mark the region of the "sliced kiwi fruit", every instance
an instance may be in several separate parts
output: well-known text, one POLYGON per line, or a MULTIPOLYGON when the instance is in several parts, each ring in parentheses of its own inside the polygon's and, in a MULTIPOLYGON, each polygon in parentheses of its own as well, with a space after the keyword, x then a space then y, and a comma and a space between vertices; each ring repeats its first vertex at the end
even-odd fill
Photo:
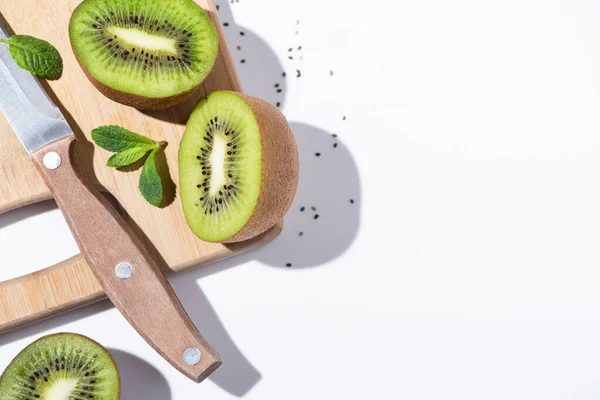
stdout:
POLYGON ((189 119, 179 150, 179 168, 181 199, 186 220, 193 232, 202 240, 212 242, 237 242, 253 238, 274 226, 285 214, 291 205, 296 192, 299 176, 299 163, 298 150, 288 122, 275 106, 256 97, 236 92, 218 91, 200 99, 189 119))
POLYGON ((9 365, 0 378, 0 399, 7 400, 118 400, 120 395, 120 382, 118 370, 110 354, 100 345, 94 341, 84 336, 68 333, 62 333, 43 337, 25 348, 9 365))
POLYGON ((85 0, 73 12, 69 27, 70 40, 77 59, 92 83, 106 96, 118 102, 141 109, 161 109, 177 104, 193 93, 211 71, 218 53, 218 40, 216 30, 209 16, 192 0, 85 0))

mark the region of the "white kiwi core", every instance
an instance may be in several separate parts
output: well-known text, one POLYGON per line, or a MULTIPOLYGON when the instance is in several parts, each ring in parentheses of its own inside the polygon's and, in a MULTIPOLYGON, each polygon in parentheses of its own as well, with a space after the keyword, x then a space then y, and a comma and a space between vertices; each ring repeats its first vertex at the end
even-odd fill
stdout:
POLYGON ((70 396, 75 388, 78 386, 78 379, 68 379, 66 380, 58 380, 50 387, 48 389, 46 393, 46 399, 51 400, 62 400, 70 398, 70 396))
POLYGON ((164 51, 172 54, 177 55, 177 43, 175 39, 151 34, 137 29, 129 29, 113 26, 106 28, 119 39, 128 43, 141 49, 148 49, 164 51))
POLYGON ((210 159, 212 171, 209 194, 214 195, 218 192, 226 181, 225 176, 224 166, 226 154, 227 142, 222 136, 214 136, 213 150, 210 159))

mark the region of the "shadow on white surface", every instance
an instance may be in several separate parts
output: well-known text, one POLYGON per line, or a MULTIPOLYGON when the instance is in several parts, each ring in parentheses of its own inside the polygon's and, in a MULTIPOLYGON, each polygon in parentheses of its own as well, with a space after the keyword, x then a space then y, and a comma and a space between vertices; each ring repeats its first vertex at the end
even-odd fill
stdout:
POLYGON ((57 209, 56 201, 52 200, 48 200, 32 204, 12 210, 0 215, 0 230, 11 225, 27 219, 31 217, 36 215, 40 215, 53 210, 57 209))
POLYGON ((109 348, 108 350, 114 358, 120 373, 121 379, 121 399, 131 399, 160 400, 170 400, 172 397, 171 390, 166 379, 157 369, 147 362, 136 356, 126 352, 109 348))
MULTIPOLYGON (((209 301, 190 272, 170 280, 187 312, 202 334, 221 356, 224 363, 208 378, 221 388, 234 396, 241 397, 245 394, 260 381, 262 377, 260 373, 246 358, 229 335, 209 301)), ((127 399, 170 400, 170 390, 164 378, 155 368, 146 362, 132 355, 119 350, 109 349, 116 361, 121 373, 123 387, 121 399, 127 399), (148 381, 156 382, 155 390, 146 389, 142 383, 148 381)), ((30 337, 32 341, 49 332, 58 330, 62 326, 75 321, 86 318, 113 308, 112 303, 106 299, 97 303, 50 318, 0 335, 0 346, 10 343, 25 337, 30 337)), ((213 272, 219 271, 224 268, 215 268, 213 272)), ((93 337, 93 339, 101 341, 101 338, 93 337)))
POLYGON ((361 186, 357 166, 351 154, 339 137, 333 137, 332 134, 314 126, 298 122, 292 122, 291 126, 300 152, 300 182, 294 203, 285 218, 283 232, 273 242, 254 253, 254 258, 268 265, 282 267, 289 263, 294 267, 311 267, 318 266, 338 257, 352 244, 360 226, 361 186))
POLYGON ((205 338, 221 356, 223 364, 208 378, 213 382, 227 392, 238 397, 242 397, 262 379, 262 375, 244 355, 228 333, 215 310, 195 279, 197 270, 171 279, 172 285, 189 316, 205 338))
MULTIPOLYGON (((108 310, 113 308, 113 304, 108 300, 104 300, 79 309, 60 314, 45 320, 33 323, 9 332, 0 334, 0 346, 13 342, 25 337, 30 337, 32 341, 37 339, 42 335, 52 331, 57 331, 59 327, 67 324, 108 310)), ((103 340, 100 338, 92 338, 95 340, 103 340)))
POLYGON ((235 23, 229 2, 217 2, 219 6, 219 16, 222 22, 228 46, 244 92, 261 98, 275 105, 279 103, 279 108, 283 107, 287 90, 287 80, 289 76, 283 77, 284 68, 274 50, 261 38, 247 28, 235 23))

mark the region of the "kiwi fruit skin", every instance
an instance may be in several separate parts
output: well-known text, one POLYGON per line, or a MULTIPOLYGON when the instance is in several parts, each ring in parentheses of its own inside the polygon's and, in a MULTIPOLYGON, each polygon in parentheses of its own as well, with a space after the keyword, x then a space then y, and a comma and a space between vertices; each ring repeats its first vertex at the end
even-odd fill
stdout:
MULTIPOLYGON (((98 91, 108 98, 119 103, 141 110, 159 110, 171 107, 180 103, 192 95, 199 89, 203 82, 210 74, 215 64, 219 47, 217 32, 212 21, 206 12, 192 0, 180 0, 182 1, 194 4, 210 22, 211 28, 211 34, 214 38, 216 49, 214 56, 210 64, 210 68, 206 72, 204 78, 195 85, 187 90, 167 96, 161 97, 148 97, 137 94, 119 90, 101 82, 91 74, 78 54, 75 47, 73 37, 76 33, 72 27, 73 18, 77 13, 78 9, 83 8, 86 2, 93 2, 99 0, 85 0, 75 8, 72 14, 69 31, 71 47, 76 59, 86 76, 98 91)), ((127 0, 123 3, 132 3, 132 0, 127 0)))
POLYGON ((260 192, 252 215, 244 227, 237 233, 223 242, 226 243, 233 243, 251 239, 263 233, 281 221, 291 206, 295 197, 299 180, 299 152, 290 126, 284 115, 273 105, 257 97, 241 93, 235 93, 240 97, 250 106, 255 115, 260 131, 261 150, 262 162, 260 192))
POLYGON ((187 91, 171 96, 159 98, 150 98, 128 93, 122 92, 112 88, 98 81, 92 76, 89 73, 76 55, 76 59, 87 77, 101 94, 114 101, 141 110, 160 110, 174 106, 182 102, 187 98, 196 92, 202 83, 187 91))
MULTIPOLYGON (((100 400, 119 400, 121 393, 121 386, 120 377, 117 365, 111 354, 100 344, 94 340, 86 336, 74 333, 57 333, 44 336, 31 343, 20 352, 15 357, 7 367, 4 372, 0 377, 0 390, 7 384, 7 380, 11 377, 8 373, 12 368, 17 367, 21 361, 21 357, 27 354, 31 348, 45 341, 50 341, 54 338, 60 338, 58 337, 68 338, 74 340, 82 340, 88 342, 105 354, 112 364, 117 377, 116 383, 117 387, 114 398, 100 400)), ((0 398, 4 394, 0 392, 0 398)))
MULTIPOLYGON (((189 226, 200 239, 211 242, 233 243, 248 240, 263 233, 281 221, 293 202, 298 185, 299 175, 299 156, 297 146, 289 124, 281 112, 273 105, 259 98, 238 92, 219 91, 214 92, 205 99, 200 99, 195 111, 205 101, 209 102, 213 101, 210 97, 226 94, 236 96, 249 107, 257 125, 260 144, 260 179, 258 193, 249 217, 243 226, 236 232, 227 237, 221 237, 217 240, 211 236, 204 235, 194 227, 198 222, 186 210, 185 204, 191 203, 193 199, 187 198, 183 186, 191 181, 182 179, 184 165, 183 159, 184 151, 181 145, 179 154, 181 195, 185 215, 189 226)), ((189 121, 182 144, 186 141, 185 135, 199 134, 187 131, 192 129, 189 121)), ((235 110, 224 110, 224 112, 235 113, 235 110)), ((220 122, 224 116, 220 115, 220 122)))

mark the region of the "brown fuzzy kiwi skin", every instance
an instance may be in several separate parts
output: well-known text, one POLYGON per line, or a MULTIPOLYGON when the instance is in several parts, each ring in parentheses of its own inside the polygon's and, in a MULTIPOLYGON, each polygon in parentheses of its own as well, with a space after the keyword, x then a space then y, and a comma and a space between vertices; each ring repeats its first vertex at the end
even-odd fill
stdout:
POLYGON ((259 196, 252 215, 241 230, 222 242, 229 243, 244 241, 260 235, 280 222, 291 206, 297 190, 299 178, 299 152, 291 129, 284 115, 273 105, 259 98, 242 93, 232 92, 244 100, 251 108, 255 115, 259 127, 261 138, 261 180, 259 196))
MULTIPOLYGON (((159 98, 151 98, 123 92, 112 88, 96 80, 87 70, 77 55, 74 48, 71 46, 74 54, 80 66, 89 80, 97 89, 101 93, 108 98, 119 103, 141 110, 159 110, 171 107, 180 103, 197 91, 203 82, 185 92, 179 93, 172 96, 159 98)), ((207 76, 207 78, 214 67, 214 62, 207 76)))
POLYGON ((109 356, 111 360, 119 378, 118 385, 118 400, 121 396, 121 385, 120 374, 116 363, 112 355, 101 344, 90 338, 86 336, 74 333, 66 332, 58 333, 48 335, 41 337, 28 345, 20 352, 15 356, 11 362, 7 367, 7 370, 24 351, 39 341, 50 337, 57 336, 67 335, 79 337, 89 341, 95 344, 99 347, 105 350, 109 356))

